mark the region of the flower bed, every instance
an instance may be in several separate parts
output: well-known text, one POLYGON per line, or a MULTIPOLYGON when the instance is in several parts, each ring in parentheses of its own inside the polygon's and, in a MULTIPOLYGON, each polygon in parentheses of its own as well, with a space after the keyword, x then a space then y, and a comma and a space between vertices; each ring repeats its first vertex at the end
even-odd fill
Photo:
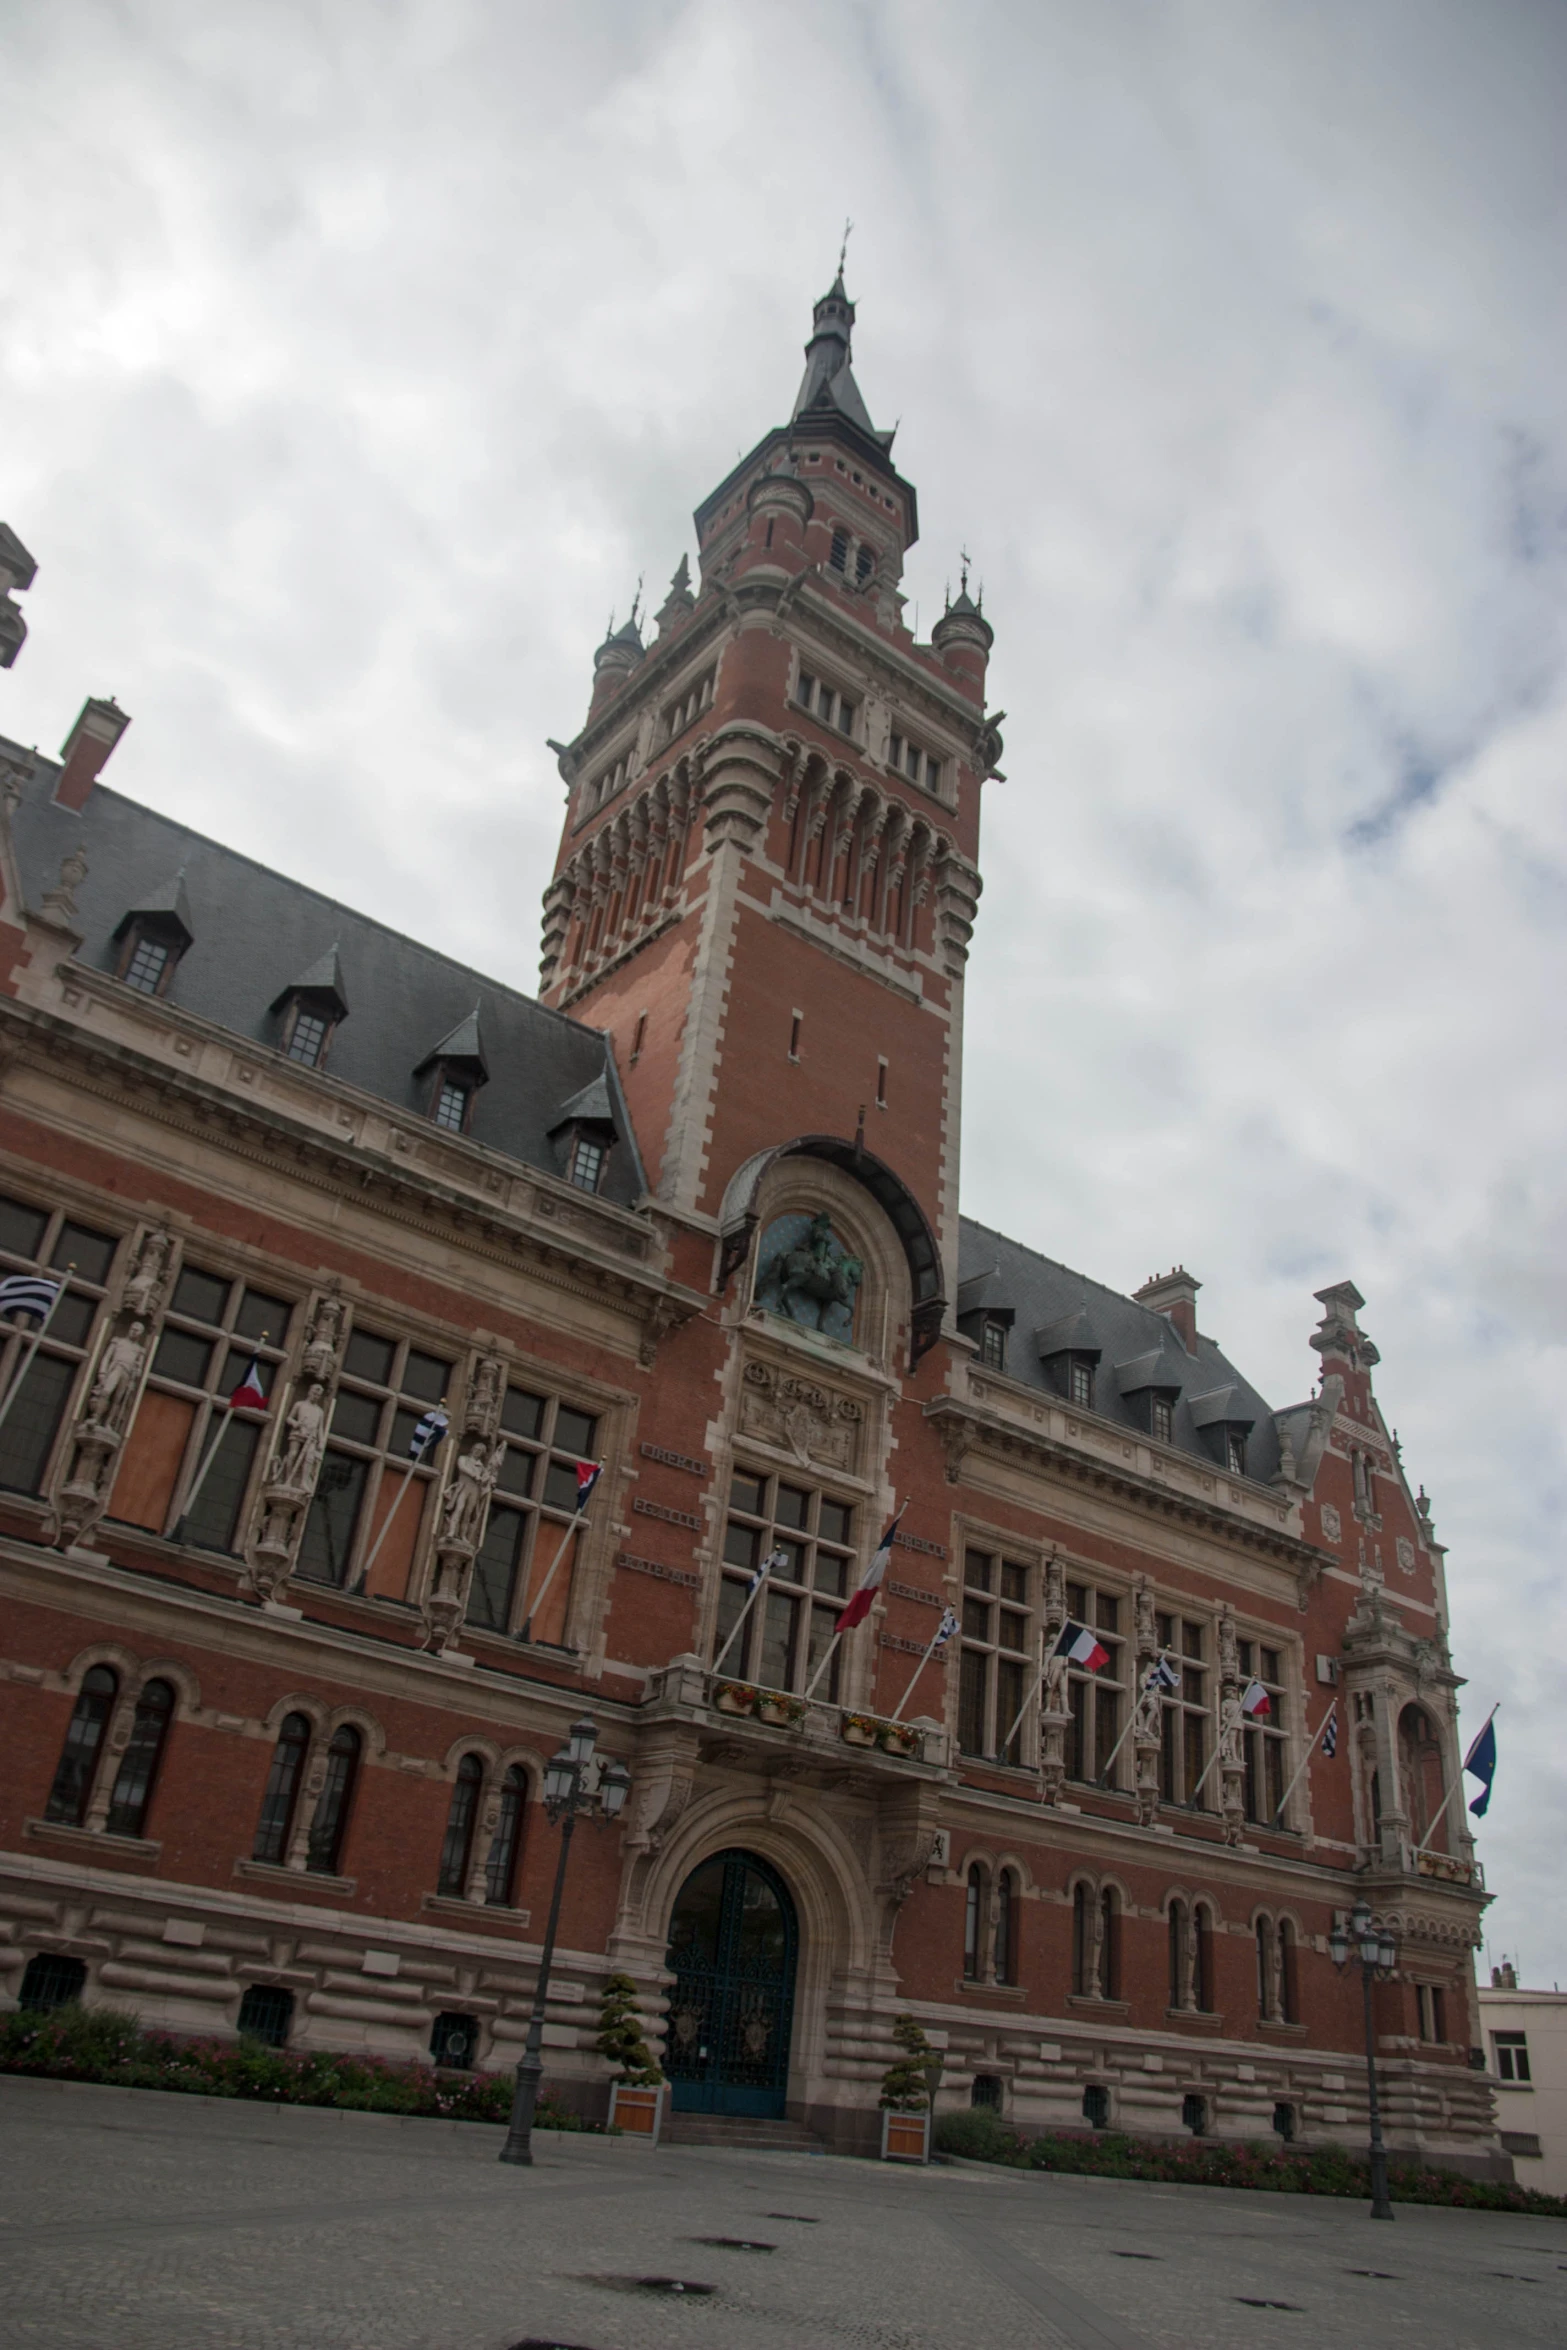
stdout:
MULTIPOLYGON (((363 2056, 273 2049, 253 2040, 184 2040, 142 2029, 132 2016, 113 2009, 73 2004, 48 2014, 16 2013, 0 2018, 0 2072, 217 2096, 504 2124, 509 2118, 513 2085, 510 2074, 453 2075, 422 2064, 399 2064, 363 2056)), ((539 2099, 534 2126, 574 2131, 589 2127, 545 2093, 539 2099)))
MULTIPOLYGON (((934 2143, 941 2152, 1023 2168, 1121 2178, 1370 2199, 1367 2162, 1335 2146, 1298 2154, 1245 2144, 1143 2142, 1114 2132, 1092 2137, 1047 2134, 1030 2138, 988 2113, 972 2110, 938 2117, 934 2143)), ((1390 2190, 1393 2200, 1567 2218, 1567 2200, 1528 2189, 1395 2162, 1390 2164, 1390 2190)))

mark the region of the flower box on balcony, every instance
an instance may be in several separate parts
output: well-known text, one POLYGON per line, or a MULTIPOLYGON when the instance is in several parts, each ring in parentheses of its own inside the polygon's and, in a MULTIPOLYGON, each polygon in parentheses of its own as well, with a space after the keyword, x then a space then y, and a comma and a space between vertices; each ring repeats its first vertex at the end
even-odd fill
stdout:
POLYGON ((919 1733, 908 1725, 886 1722, 879 1726, 879 1741, 883 1750, 891 1755, 910 1756, 918 1751, 919 1733))
POLYGON ((758 1692, 749 1685, 720 1681, 714 1685, 713 1701, 719 1711, 734 1715, 749 1715, 755 1710, 758 1692))
POLYGON ((758 1720, 774 1726, 793 1727, 803 1719, 806 1708, 803 1700, 780 1692, 762 1690, 757 1693, 755 1710, 758 1720))
POLYGON ((881 1724, 874 1718, 846 1712, 841 1718, 841 1736, 844 1742, 856 1747, 871 1748, 877 1745, 881 1724))

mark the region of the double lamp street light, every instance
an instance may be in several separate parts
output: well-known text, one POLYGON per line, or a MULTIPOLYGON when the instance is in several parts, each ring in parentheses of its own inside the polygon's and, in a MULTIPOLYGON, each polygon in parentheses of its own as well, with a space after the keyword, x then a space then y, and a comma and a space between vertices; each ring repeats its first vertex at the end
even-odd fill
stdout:
POLYGON ((566 1743, 545 1766, 543 1785, 545 1810, 551 1822, 561 1822, 560 1849, 524 2053, 518 2064, 510 2125, 499 2159, 513 2164, 532 2164, 531 2132, 543 2069, 542 2042, 553 1957, 572 1836, 577 1817, 585 1815, 611 1822, 622 1812, 631 1782, 628 1767, 616 1758, 596 1757, 597 1727, 586 1716, 572 1724, 566 1743))
POLYGON ((1389 2194, 1387 2155, 1382 2133, 1376 2073, 1372 1989, 1374 1980, 1390 1978, 1398 1959, 1396 1938, 1386 1923, 1378 1925, 1366 1900, 1358 1900, 1347 1921, 1336 1919, 1329 1937, 1329 1951, 1334 1963, 1342 1971, 1353 1954, 1358 1960, 1362 1981, 1370 2133, 1369 2156, 1372 2196, 1371 2219, 1393 2221, 1394 2214, 1389 2194))

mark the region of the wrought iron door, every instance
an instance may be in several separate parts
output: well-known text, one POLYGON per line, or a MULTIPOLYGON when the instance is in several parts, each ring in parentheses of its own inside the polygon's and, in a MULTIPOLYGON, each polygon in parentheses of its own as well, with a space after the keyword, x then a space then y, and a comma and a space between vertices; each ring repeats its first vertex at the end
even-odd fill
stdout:
POLYGON ((666 1962, 677 1978, 670 1995, 664 2064, 676 2110, 782 2117, 785 2111, 798 1931, 793 1904, 783 1881, 769 1865, 751 1853, 731 1849, 702 1864, 686 1881, 675 1903, 666 1962))

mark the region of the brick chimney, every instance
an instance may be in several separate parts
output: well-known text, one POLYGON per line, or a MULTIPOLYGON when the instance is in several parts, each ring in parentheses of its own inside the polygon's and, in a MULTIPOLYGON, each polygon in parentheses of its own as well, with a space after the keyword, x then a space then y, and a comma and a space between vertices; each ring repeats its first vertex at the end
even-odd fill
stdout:
POLYGON ((1202 1284, 1182 1267, 1178 1266, 1164 1276, 1151 1278, 1133 1294, 1135 1299, 1161 1313, 1171 1322, 1189 1353, 1195 1353, 1197 1340, 1195 1313, 1195 1297, 1202 1284))
POLYGON ((64 765, 55 787, 54 798, 57 804, 78 812, 83 808, 93 784, 131 720, 128 714, 119 709, 112 697, 108 700, 88 699, 60 750, 64 765))

